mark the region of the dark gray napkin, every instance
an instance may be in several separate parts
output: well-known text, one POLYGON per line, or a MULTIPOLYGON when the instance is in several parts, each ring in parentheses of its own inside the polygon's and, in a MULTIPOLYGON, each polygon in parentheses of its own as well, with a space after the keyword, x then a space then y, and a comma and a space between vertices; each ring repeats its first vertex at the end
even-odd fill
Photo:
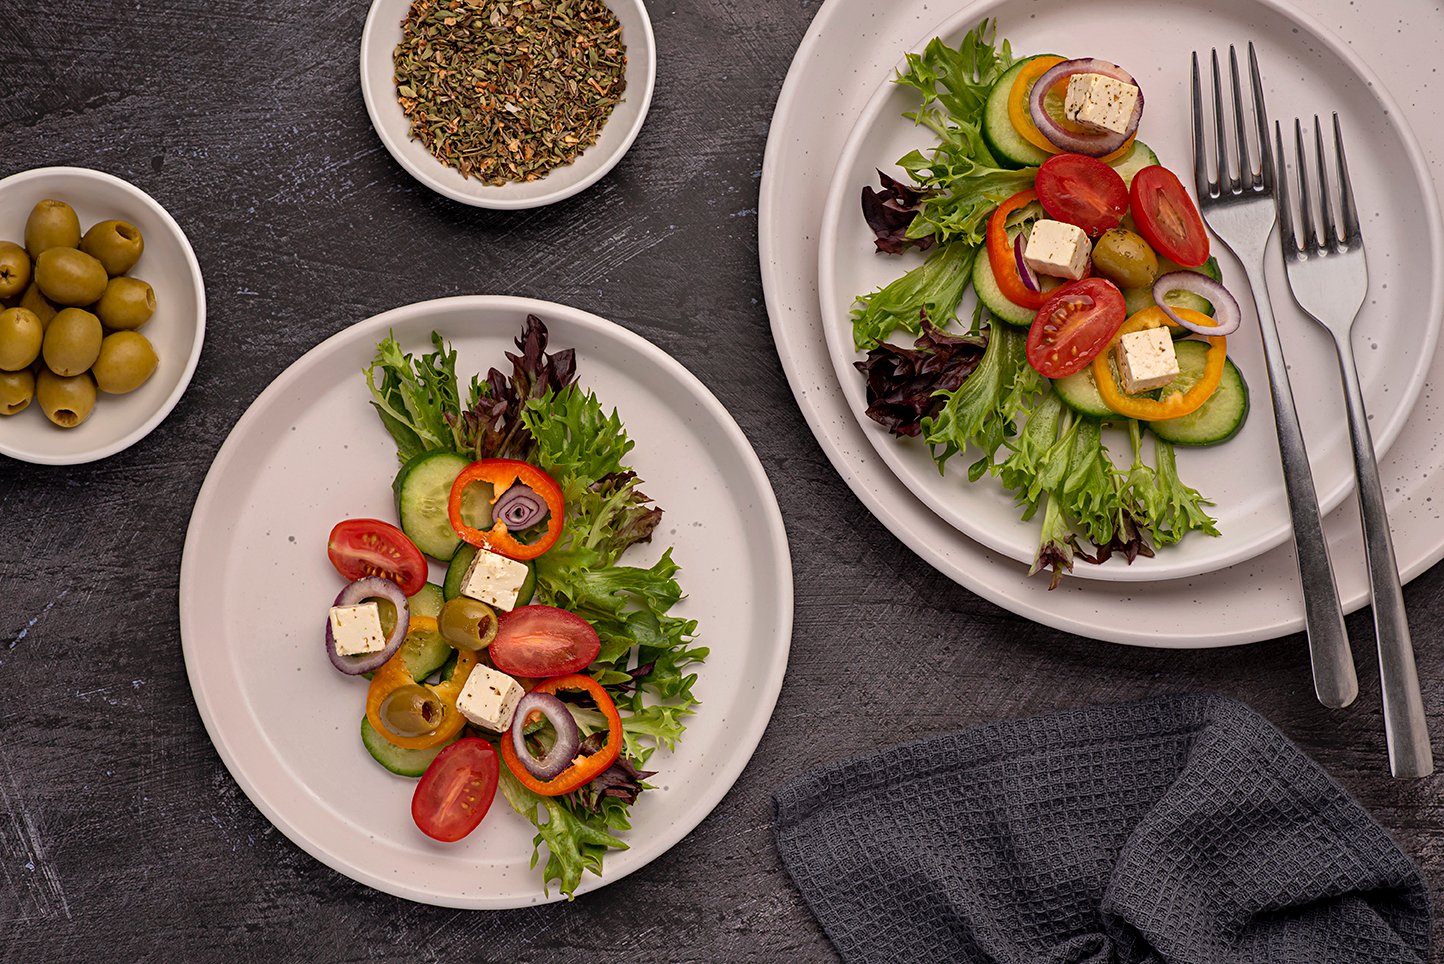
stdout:
POLYGON ((1428 962, 1430 899, 1420 872, 1380 826, 1321 769, 1263 719, 1238 702, 1211 695, 1188 695, 998 723, 909 744, 860 759, 827 765, 782 788, 775 797, 775 835, 785 866, 843 958, 856 962, 959 961, 995 964, 1341 964, 1359 962, 1428 962))

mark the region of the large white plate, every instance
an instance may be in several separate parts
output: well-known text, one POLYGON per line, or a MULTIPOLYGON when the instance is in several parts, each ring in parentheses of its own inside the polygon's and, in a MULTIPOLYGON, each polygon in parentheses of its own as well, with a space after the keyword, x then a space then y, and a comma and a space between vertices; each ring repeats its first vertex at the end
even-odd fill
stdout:
POLYGON ((666 515, 654 543, 628 553, 643 565, 672 545, 688 597, 678 611, 700 621, 701 641, 713 647, 694 690, 703 703, 675 754, 655 754, 658 790, 644 794, 635 809, 631 849, 606 856, 604 877, 586 876, 584 892, 624 876, 666 851, 702 820, 736 780, 764 731, 784 675, 791 633, 792 587, 788 550, 780 514, 762 468, 739 428, 705 386, 661 350, 623 328, 573 308, 521 298, 461 296, 403 307, 362 322, 322 343, 283 372, 245 413, 220 451, 199 494, 187 535, 180 584, 181 629, 187 672, 207 731, 234 778, 264 815, 298 845, 339 872, 379 890, 421 902, 465 908, 505 908, 543 902, 541 871, 529 869, 533 828, 498 796, 480 829, 456 845, 439 844, 416 831, 408 812, 414 782, 388 774, 369 759, 358 738, 365 686, 331 669, 322 644, 323 613, 338 585, 323 548, 334 522, 352 516, 392 517, 390 482, 396 469, 395 448, 371 408, 361 372, 388 329, 409 349, 427 349, 432 329, 446 333, 459 352, 458 373, 509 367, 503 358, 528 311, 549 326, 553 348, 575 347, 581 383, 618 408, 635 445, 632 462, 666 515))
MULTIPOLYGON (((1015 561, 986 549, 943 522, 894 477, 862 433, 836 378, 826 346, 815 281, 821 213, 836 161, 851 127, 882 76, 939 18, 932 0, 897 0, 882 17, 871 0, 829 0, 815 19, 790 69, 771 125, 761 187, 759 238, 761 267, 774 340, 796 400, 830 462, 870 512, 916 554, 954 581, 1019 615, 1065 631, 1121 643, 1179 648, 1222 646, 1267 639, 1302 629, 1302 606, 1290 548, 1282 547, 1210 577, 1121 586, 1071 580, 1050 594, 1044 581, 1025 577, 1015 561)), ((1444 420, 1444 403, 1435 387, 1444 383, 1444 366, 1436 358, 1412 416, 1382 466, 1401 570, 1410 579, 1444 557, 1444 452, 1437 444, 1434 427, 1444 420)), ((1409 17, 1404 5, 1339 8, 1323 0, 1307 0, 1314 11, 1325 12, 1403 90, 1421 89, 1425 81, 1408 70, 1431 49, 1423 32, 1375 37, 1369 26, 1384 16, 1409 17)), ((1327 527, 1341 591, 1350 612, 1366 604, 1368 590, 1354 510, 1347 504, 1329 516, 1327 527)), ((1272 1, 1256 5, 1258 21, 1290 18, 1382 92, 1383 85, 1358 56, 1306 14, 1272 1)), ((1444 129, 1418 126, 1432 155, 1444 157, 1444 129)), ((1438 210, 1432 195, 1425 207, 1438 210)))
MULTIPOLYGON (((1431 177, 1400 117, 1362 77, 1307 29, 1291 32, 1284 17, 1259 25, 1264 13, 1252 5, 1202 7, 1187 0, 1162 0, 1142 8, 1129 0, 1095 1, 1082 18, 1072 0, 998 0, 967 10, 931 33, 954 45, 984 16, 995 16, 1019 56, 1054 50, 1122 62, 1138 78, 1149 99, 1140 135, 1185 182, 1192 181, 1186 54, 1178 45, 1182 35, 1193 49, 1223 48, 1243 37, 1255 37, 1273 115, 1285 119, 1335 105, 1348 135, 1356 195, 1366 202, 1371 294, 1355 327, 1361 373, 1377 450, 1383 454, 1398 436, 1422 386, 1438 340, 1438 324, 1398 324, 1400 317, 1444 315, 1444 276, 1434 268, 1444 259, 1439 218, 1429 201, 1431 177)), ((819 261, 819 297, 834 370, 869 442, 907 488, 953 527, 1014 560, 1029 564, 1037 551, 1038 521, 1021 522, 1011 494, 993 480, 969 485, 962 456, 941 475, 922 440, 899 440, 866 416, 865 385, 853 364, 865 356, 853 348, 850 310, 856 296, 885 286, 923 258, 878 256, 857 204, 861 187, 875 184, 878 170, 905 178, 893 162, 910 151, 936 145, 936 136, 901 115, 917 106, 916 92, 891 82, 892 70, 880 72, 879 85, 844 146, 823 212, 819 261)), ((1229 340, 1230 353, 1252 385, 1253 412, 1238 436, 1223 447, 1179 450, 1180 474, 1215 502, 1220 538, 1190 537, 1150 558, 1076 567, 1074 577, 1107 581, 1140 582, 1197 575, 1234 565, 1285 542, 1291 531, 1269 402, 1262 346, 1241 268, 1221 245, 1213 246, 1245 308, 1244 328, 1229 340)), ((1274 300, 1288 355, 1318 495, 1325 512, 1337 507, 1353 490, 1352 456, 1332 342, 1284 296, 1274 300)), ((1275 242, 1270 261, 1274 292, 1288 292, 1275 242)), ((1115 430, 1107 440, 1114 454, 1127 458, 1127 435, 1115 430)), ((971 317, 971 292, 959 315, 971 317)), ((906 332, 892 340, 910 345, 906 332)))

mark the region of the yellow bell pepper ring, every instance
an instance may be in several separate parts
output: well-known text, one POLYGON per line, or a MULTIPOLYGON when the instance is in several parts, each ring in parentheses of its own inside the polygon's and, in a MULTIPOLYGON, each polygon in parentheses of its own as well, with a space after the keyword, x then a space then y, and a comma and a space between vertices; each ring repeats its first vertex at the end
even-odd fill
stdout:
MULTIPOLYGON (((475 652, 460 650, 451 678, 434 685, 415 682, 405 661, 404 646, 377 671, 371 681, 367 696, 366 711, 369 722, 376 732, 396 746, 409 749, 425 749, 443 744, 459 733, 467 721, 455 704, 478 658, 475 652), (388 721, 387 701, 394 695, 403 696, 413 691, 426 705, 417 707, 431 725, 429 729, 399 734, 388 721)), ((408 626, 408 633, 417 631, 438 632, 437 622, 433 617, 413 616, 408 626)))
MULTIPOLYGON (((1225 336, 1207 337, 1209 348, 1205 358, 1205 367, 1201 379, 1185 392, 1175 390, 1158 399, 1133 396, 1125 394, 1110 363, 1110 356, 1119 339, 1127 333, 1161 327, 1171 327, 1171 322, 1161 308, 1153 306, 1136 313, 1124 322, 1111 344, 1092 361, 1092 370, 1101 398, 1108 408, 1121 415, 1143 421, 1159 421, 1183 417, 1201 408, 1219 387, 1224 373, 1227 354, 1225 336)), ((1176 308, 1176 312, 1187 321, 1205 327, 1212 326, 1215 321, 1206 315, 1190 309, 1176 308)))

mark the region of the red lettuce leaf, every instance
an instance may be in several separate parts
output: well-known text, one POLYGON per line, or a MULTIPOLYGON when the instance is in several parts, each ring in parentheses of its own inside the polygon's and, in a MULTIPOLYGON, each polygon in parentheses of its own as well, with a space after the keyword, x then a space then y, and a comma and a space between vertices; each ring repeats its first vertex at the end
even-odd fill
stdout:
POLYGON ((987 339, 983 336, 954 336, 942 333, 923 315, 922 323, 923 332, 912 350, 882 343, 868 353, 866 360, 854 364, 865 375, 867 386, 867 415, 896 435, 914 437, 920 434, 922 419, 937 413, 946 401, 937 393, 956 391, 977 367, 986 351, 987 339))
POLYGON ((866 222, 875 235, 875 245, 880 252, 898 254, 914 246, 921 251, 927 251, 934 243, 934 237, 930 235, 919 238, 907 238, 907 231, 917 214, 918 207, 925 194, 878 171, 878 175, 883 189, 879 191, 867 186, 863 188, 861 198, 862 213, 866 222))

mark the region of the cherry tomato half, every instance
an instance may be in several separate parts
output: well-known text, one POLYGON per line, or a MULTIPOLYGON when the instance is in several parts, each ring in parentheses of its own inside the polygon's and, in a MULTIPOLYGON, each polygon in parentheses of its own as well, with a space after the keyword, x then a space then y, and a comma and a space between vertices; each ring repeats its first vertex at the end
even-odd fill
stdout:
POLYGON ((427 581, 428 567, 423 554, 399 528, 378 519, 349 519, 337 524, 331 532, 328 541, 328 555, 332 563, 345 579, 352 581, 368 576, 379 576, 393 581, 409 596, 419 592, 427 581))
POLYGON ((1209 255, 1209 241, 1198 209, 1178 178, 1163 166, 1154 165, 1141 169, 1134 177, 1130 190, 1133 215, 1140 234, 1159 252, 1181 265, 1195 267, 1204 264, 1209 255))
POLYGON ((1129 206, 1128 188, 1115 170, 1098 159, 1079 154, 1058 154, 1042 164, 1036 177, 1035 186, 1041 204, 1051 218, 1081 227, 1091 238, 1119 225, 1129 206))
POLYGON ((586 620, 565 610, 545 605, 528 605, 500 615, 497 633, 488 650, 492 662, 496 668, 512 676, 539 678, 558 676, 580 672, 596 658, 601 648, 598 633, 586 620))
POLYGON ((1103 278, 1087 278, 1057 287, 1037 313, 1028 334, 1026 352, 1029 363, 1041 374, 1050 378, 1060 378, 1083 370, 1110 342, 1126 318, 1126 302, 1117 286, 1103 278))
POLYGON ((455 842, 465 837, 477 827, 489 809, 496 791, 500 765, 496 751, 488 741, 474 737, 466 737, 448 746, 437 755, 420 779, 413 796, 412 815, 417 827, 428 836, 444 842, 455 842))

